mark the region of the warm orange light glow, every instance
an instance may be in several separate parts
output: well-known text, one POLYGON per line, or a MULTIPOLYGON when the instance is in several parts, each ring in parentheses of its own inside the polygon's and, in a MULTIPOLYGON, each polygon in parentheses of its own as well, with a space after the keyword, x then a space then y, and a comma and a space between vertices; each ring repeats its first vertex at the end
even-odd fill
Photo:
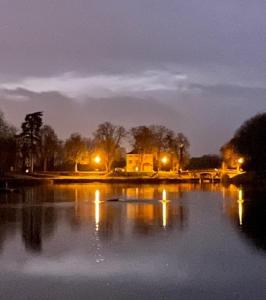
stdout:
POLYGON ((162 215, 163 223, 163 227, 166 227, 167 225, 167 204, 164 200, 162 203, 162 215))
POLYGON ((167 201, 168 203, 167 197, 167 193, 165 189, 163 189, 162 196, 162 202, 161 200, 162 206, 162 215, 163 227, 166 227, 167 225, 167 201))
POLYGON ((167 200, 167 194, 165 189, 163 189, 162 196, 162 201, 166 202, 167 200))
POLYGON ((243 223, 243 205, 244 201, 243 196, 243 191, 240 189, 238 193, 238 210, 239 220, 239 224, 242 225, 243 223))
POLYGON ((100 217, 100 192, 101 191, 97 190, 95 192, 95 217, 96 231, 100 230, 99 229, 100 217))
POLYGON ((242 157, 238 159, 238 163, 241 164, 245 163, 244 162, 244 158, 242 157))
POLYGON ((94 159, 94 162, 98 164, 101 162, 101 157, 97 155, 94 159))
POLYGON ((168 159, 165 155, 164 157, 162 157, 161 161, 164 165, 165 164, 168 162, 168 159))

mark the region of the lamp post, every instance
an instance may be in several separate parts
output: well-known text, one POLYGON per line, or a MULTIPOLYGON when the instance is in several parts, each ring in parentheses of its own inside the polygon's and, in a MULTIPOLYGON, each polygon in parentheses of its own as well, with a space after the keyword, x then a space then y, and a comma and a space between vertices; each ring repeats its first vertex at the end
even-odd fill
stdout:
POLYGON ((241 169, 241 167, 244 162, 244 158, 242 157, 240 157, 237 161, 237 172, 239 173, 241 169))
POLYGON ((161 160, 162 163, 165 164, 168 162, 168 159, 165 155, 161 160))
POLYGON ((102 160, 100 156, 98 155, 96 155, 93 160, 94 162, 97 166, 95 170, 98 171, 99 171, 98 167, 101 163, 102 160))
POLYGON ((97 165, 98 164, 101 162, 101 158, 98 154, 94 159, 94 161, 97 165))
MULTIPOLYGON (((168 164, 169 160, 167 156, 165 154, 160 160, 160 162, 164 165, 162 166, 166 166, 168 164)), ((160 164, 159 166, 159 171, 160 169, 160 164)))
POLYGON ((183 157, 184 145, 182 142, 179 147, 179 170, 177 171, 181 172, 182 171, 183 157))

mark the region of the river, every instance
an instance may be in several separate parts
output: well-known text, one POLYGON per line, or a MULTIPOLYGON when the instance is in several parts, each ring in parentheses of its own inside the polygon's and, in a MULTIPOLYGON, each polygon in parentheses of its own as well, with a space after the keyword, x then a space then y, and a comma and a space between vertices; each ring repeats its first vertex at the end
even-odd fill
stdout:
POLYGON ((190 299, 266 299, 266 191, 252 191, 233 186, 225 187, 219 184, 198 185, 194 184, 144 185, 106 184, 83 184, 53 185, 25 188, 18 193, 0 194, 0 299, 7 299, 190 299), (118 198, 126 201, 106 201, 113 198, 118 198))

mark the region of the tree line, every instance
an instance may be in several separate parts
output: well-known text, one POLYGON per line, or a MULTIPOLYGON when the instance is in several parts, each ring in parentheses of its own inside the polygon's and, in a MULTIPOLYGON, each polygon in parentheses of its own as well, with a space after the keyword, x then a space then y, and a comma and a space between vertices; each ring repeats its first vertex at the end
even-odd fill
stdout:
POLYGON ((236 168, 240 166, 245 170, 265 173, 266 169, 266 113, 261 113, 256 115, 243 123, 228 142, 221 147, 221 156, 215 155, 205 155, 201 157, 189 159, 189 141, 183 133, 176 132, 162 125, 137 126, 127 130, 124 127, 107 122, 98 125, 91 137, 85 137, 78 133, 73 133, 65 140, 60 140, 52 126, 43 123, 43 112, 36 112, 27 114, 19 130, 6 121, 2 112, 0 110, 0 172, 13 170, 18 172, 27 170, 31 172, 38 171, 84 170, 103 170, 108 172, 117 167, 124 167, 126 154, 125 145, 130 145, 134 152, 141 156, 148 153, 154 156, 154 170, 160 170, 162 166, 161 156, 166 154, 170 157, 171 169, 178 170, 183 167, 190 169, 215 168, 221 167, 222 160, 228 168, 236 168))
POLYGON ((245 171, 253 171, 257 173, 262 174, 266 177, 266 113, 260 113, 244 122, 236 131, 234 135, 227 143, 222 146, 221 150, 223 159, 227 166, 232 167, 236 167, 239 163, 245 171))
POLYGON ((125 145, 127 144, 137 153, 141 156, 147 153, 153 154, 155 169, 159 169, 161 162, 160 158, 165 153, 171 156, 171 168, 176 169, 180 167, 180 161, 183 165, 188 161, 189 155, 189 142, 186 136, 182 133, 174 131, 164 126, 159 125, 141 126, 137 126, 127 130, 122 126, 106 122, 98 125, 91 137, 85 137, 78 133, 73 133, 65 140, 61 140, 51 126, 43 123, 43 112, 36 112, 27 114, 24 121, 21 125, 20 131, 10 124, 5 120, 3 113, 0 112, 0 169, 3 171, 23 171, 28 170, 29 172, 40 171, 72 170, 76 172, 79 170, 102 170, 109 172, 116 167, 124 167, 126 154, 125 145))

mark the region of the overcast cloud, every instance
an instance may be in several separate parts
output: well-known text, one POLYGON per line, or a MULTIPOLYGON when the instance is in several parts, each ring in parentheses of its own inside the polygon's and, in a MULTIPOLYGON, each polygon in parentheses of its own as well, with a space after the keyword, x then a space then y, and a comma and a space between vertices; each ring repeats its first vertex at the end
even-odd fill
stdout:
MULTIPOLYGON (((111 0, 107 1, 97 0, 0 0, 0 107, 11 121, 18 125, 23 117, 17 109, 18 101, 28 101, 28 108, 38 108, 32 104, 37 97, 40 108, 46 106, 46 113, 55 112, 45 118, 64 136, 70 134, 69 130, 84 132, 85 116, 82 122, 73 118, 81 104, 87 109, 87 114, 94 116, 93 122, 88 122, 89 132, 93 130, 99 113, 99 121, 104 118, 100 111, 92 111, 87 103, 110 100, 114 112, 106 115, 106 119, 130 127, 134 120, 125 116, 135 104, 137 111, 140 103, 154 103, 153 116, 147 111, 147 121, 156 123, 160 121, 176 130, 181 130, 191 138, 192 154, 201 154, 207 152, 217 152, 221 144, 225 142, 245 119, 258 112, 266 110, 265 84, 266 76, 266 0, 164 0, 111 0), (70 122, 66 132, 65 121, 55 118, 66 101, 76 103, 65 117, 70 122), (49 101, 48 96, 51 92, 55 101, 49 101), (123 109, 119 115, 120 105, 124 98, 123 109), (165 115, 158 117, 163 106, 165 115)), ((137 117, 135 126, 146 120, 137 117)))

